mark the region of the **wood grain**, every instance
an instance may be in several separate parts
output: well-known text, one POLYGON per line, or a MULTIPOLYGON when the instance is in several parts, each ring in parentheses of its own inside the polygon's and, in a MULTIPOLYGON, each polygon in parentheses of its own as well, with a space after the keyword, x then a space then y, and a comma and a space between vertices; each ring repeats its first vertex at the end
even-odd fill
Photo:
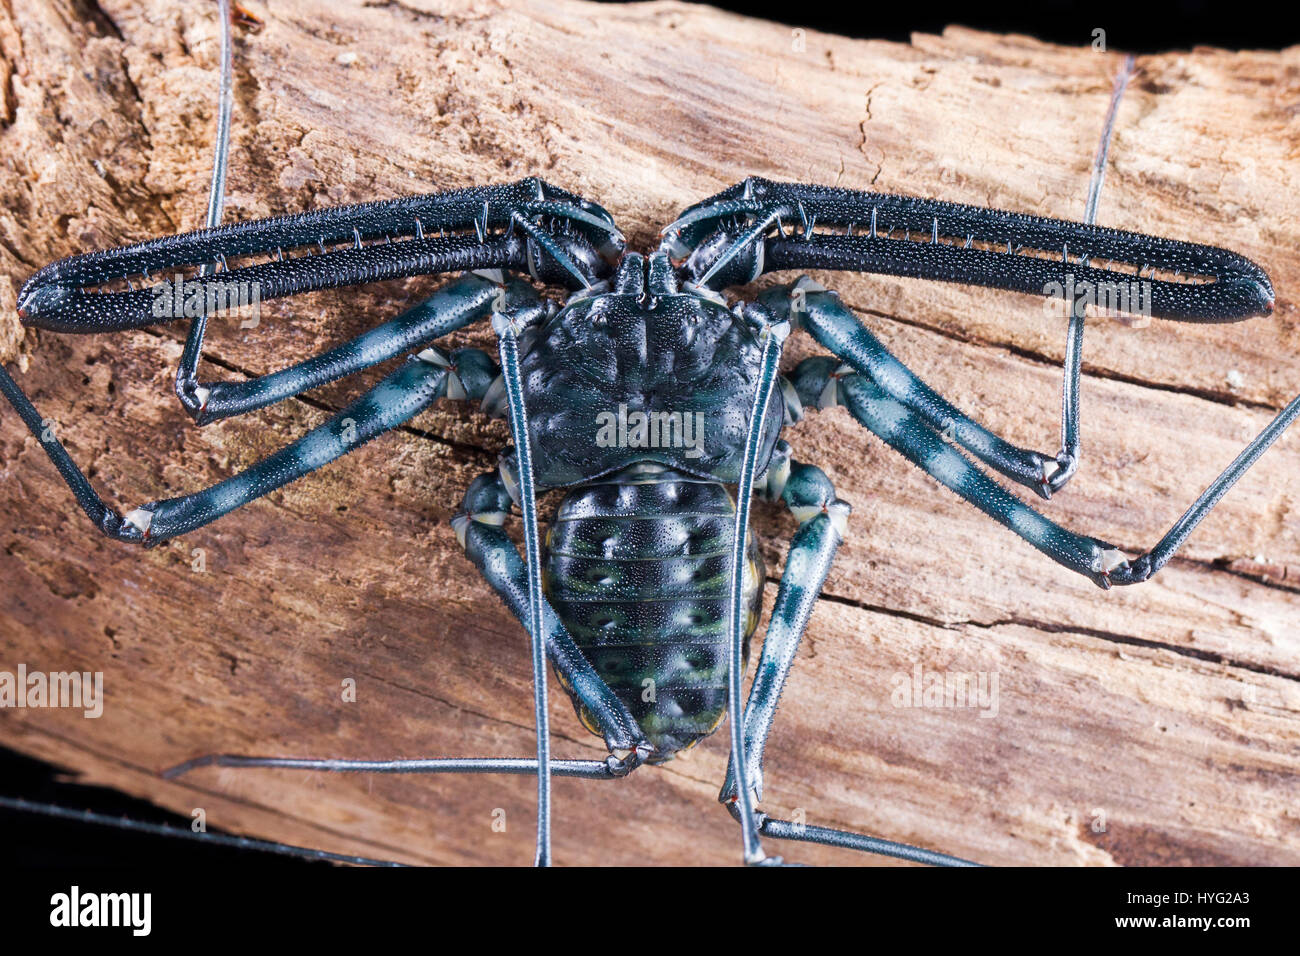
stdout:
MULTIPOLYGON (((808 418, 787 435, 800 458, 823 466, 856 510, 786 692, 769 751, 766 804, 773 812, 905 840, 994 864, 1300 863, 1300 439, 1286 435, 1151 583, 1105 593, 1059 568, 918 473, 836 410, 808 418), (996 675, 998 711, 896 706, 892 689, 919 666, 924 673, 996 675)), ((397 434, 186 538, 145 553, 103 540, 89 526, 16 416, 0 410, 0 669, 103 670, 108 701, 98 721, 63 710, 0 710, 0 742, 184 813, 204 807, 210 826, 327 849, 426 863, 526 863, 532 858, 531 779, 354 777, 209 769, 169 784, 156 771, 204 751, 371 757, 530 753, 531 689, 524 633, 477 578, 446 523, 470 478, 494 466, 506 429, 446 402, 397 434), (344 679, 357 680, 358 702, 340 700, 344 679)), ((244 0, 258 21, 236 28, 236 98, 228 218, 245 218, 536 174, 602 202, 640 249, 683 207, 752 173, 1079 218, 1118 55, 954 29, 903 44, 842 39, 671 2, 609 7, 568 0, 334 2, 244 0)), ((0 3, 0 351, 100 488, 122 509, 218 481, 321 420, 375 376, 344 382, 247 418, 196 430, 170 394, 181 333, 173 328, 93 338, 23 334, 13 312, 15 288, 52 258, 201 225, 214 129, 216 25, 207 6, 170 0, 0 3)), ((1093 321, 1086 342, 1083 469, 1047 512, 1065 524, 1136 551, 1148 547, 1300 386, 1300 112, 1300 48, 1276 53, 1186 52, 1144 57, 1119 114, 1099 222, 1231 247, 1263 264, 1279 293, 1274 317, 1226 328, 1093 321)), ((919 374, 1012 441, 1054 450, 1063 326, 1030 297, 876 277, 822 275, 919 374)), ((739 835, 715 801, 727 750, 721 734, 690 757, 613 784, 556 780, 556 854, 560 863, 733 863, 739 835)), ((205 374, 235 378, 270 371, 361 331, 435 285, 426 279, 273 303, 256 330, 214 322, 205 374)), ((551 702, 558 754, 600 752, 559 694, 551 702)), ((774 570, 794 525, 778 508, 759 508, 758 527, 774 570)), ((770 847, 810 863, 880 862, 837 851, 770 847)), ((453 344, 491 342, 479 329, 453 344)), ((786 363, 812 352, 801 338, 786 363)))

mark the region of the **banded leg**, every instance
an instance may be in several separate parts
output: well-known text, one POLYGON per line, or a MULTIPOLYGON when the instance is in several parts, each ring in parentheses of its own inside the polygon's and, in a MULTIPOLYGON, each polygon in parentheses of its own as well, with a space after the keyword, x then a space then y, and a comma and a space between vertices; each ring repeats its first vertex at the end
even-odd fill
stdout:
POLYGON ((1013 445, 986 429, 946 400, 895 357, 840 300, 836 293, 828 291, 805 276, 790 285, 770 288, 759 299, 764 305, 805 327, 846 366, 826 357, 807 358, 798 374, 810 374, 827 381, 825 394, 817 394, 813 404, 819 408, 836 403, 836 385, 843 375, 856 369, 939 431, 1003 475, 1035 490, 1045 498, 1051 498, 1053 476, 1064 468, 1063 460, 1013 445))
MULTIPOLYGON (((197 403, 186 403, 200 424, 244 413, 274 403, 378 363, 485 317, 495 308, 515 308, 522 317, 533 319, 539 316, 543 303, 526 284, 514 282, 504 286, 492 280, 469 274, 443 288, 420 305, 334 349, 278 372, 240 382, 218 382, 196 393, 197 403)), ((0 388, 33 434, 37 437, 85 513, 103 533, 125 540, 136 540, 132 526, 106 506, 58 440, 44 428, 41 416, 16 381, 0 366, 0 388)), ((437 349, 426 349, 419 358, 447 370, 441 393, 454 399, 482 397, 493 380, 496 366, 486 354, 476 349, 459 349, 449 358, 437 349)), ((238 508, 237 481, 262 477, 263 473, 241 475, 211 490, 214 497, 235 493, 238 508)), ((290 449, 284 449, 267 468, 287 464, 290 449)), ((147 538, 160 541, 161 523, 147 528, 147 538)), ((413 370, 397 373, 397 378, 410 384, 413 370)), ((284 482, 305 474, 290 467, 284 482)), ((336 420, 352 418, 355 407, 339 413, 336 420)), ((421 409, 411 410, 408 419, 421 409)))
MULTIPOLYGON (((194 758, 164 770, 162 776, 167 779, 175 779, 194 770, 211 766, 246 769, 283 769, 334 772, 401 774, 468 773, 535 775, 538 771, 538 762, 531 758, 428 758, 381 760, 364 760, 340 758, 296 758, 211 754, 194 758)), ((551 775, 595 779, 613 779, 625 776, 634 767, 610 757, 605 760, 556 760, 551 762, 551 775)))
POLYGON ((7 372, 0 367, 0 388, 38 440, 92 522, 111 538, 154 544, 202 526, 289 483, 358 448, 366 442, 412 418, 445 393, 452 359, 430 348, 412 358, 325 423, 242 472, 199 492, 148 503, 122 516, 107 507, 58 439, 44 428, 41 416, 7 372))
MULTIPOLYGON (((782 440, 777 446, 771 464, 754 491, 769 500, 782 500, 800 524, 790 544, 779 589, 743 715, 744 748, 747 778, 756 803, 762 800, 764 751, 782 691, 812 611, 835 554, 843 538, 850 509, 848 503, 837 498, 829 478, 818 468, 791 460, 788 445, 782 440)), ((729 804, 737 799, 734 767, 730 763, 719 800, 729 804)))
MULTIPOLYGON (((810 616, 845 530, 850 509, 848 503, 837 498, 829 478, 818 468, 790 460, 788 444, 780 442, 768 470, 754 490, 770 500, 782 499, 800 524, 791 544, 744 714, 745 755, 748 765, 746 775, 756 804, 762 800, 764 748, 775 716, 779 699, 810 616)), ((786 821, 755 811, 758 832, 763 836, 849 848, 934 865, 971 865, 967 861, 941 853, 870 836, 786 821)), ((735 770, 730 765, 719 799, 738 815, 735 770)))
MULTIPOLYGON (((488 317, 494 309, 521 313, 530 317, 539 314, 544 304, 528 284, 514 280, 504 286, 498 281, 469 273, 453 281, 416 306, 341 345, 281 370, 246 380, 199 383, 194 375, 195 367, 183 358, 176 392, 196 423, 201 425, 261 408, 355 373, 432 342, 452 332, 488 317)), ((477 369, 451 369, 446 397, 459 400, 469 395, 462 375, 477 375, 477 369)), ((190 331, 200 327, 201 316, 190 331)))
MULTIPOLYGON (((510 611, 527 627, 529 612, 527 571, 520 553, 503 528, 518 486, 513 467, 507 457, 500 470, 477 477, 467 489, 460 512, 452 519, 452 525, 465 552, 510 611)), ((619 760, 629 770, 649 757, 652 749, 632 714, 594 670, 573 641, 548 600, 542 600, 542 625, 547 653, 561 682, 582 706, 577 710, 583 723, 599 727, 606 745, 613 753, 626 752, 619 760)))
MULTIPOLYGON (((577 648, 548 602, 543 602, 541 617, 545 650, 561 682, 573 693, 583 719, 600 727, 611 753, 605 760, 547 760, 546 775, 610 780, 626 776, 644 761, 651 749, 634 718, 577 648)), ((470 559, 516 617, 527 627, 530 613, 528 576, 520 554, 502 528, 511 510, 513 479, 508 486, 501 473, 495 472, 476 477, 465 493, 461 511, 451 520, 452 527, 470 559)), ((433 758, 374 760, 334 758, 300 758, 214 754, 198 757, 163 771, 171 779, 207 766, 340 772, 410 774, 441 773, 472 773, 536 775, 544 770, 537 758, 433 758)))
MULTIPOLYGON (((849 375, 840 380, 838 395, 853 417, 914 464, 1060 564, 1091 579, 1102 588, 1143 582, 1163 567, 1214 505, 1300 414, 1300 396, 1290 402, 1240 454, 1222 474, 1212 482, 1153 548, 1131 560, 1112 544, 1062 528, 1001 487, 940 436, 921 417, 863 376, 849 375)), ((816 388, 816 382, 804 382, 804 388, 816 388)))

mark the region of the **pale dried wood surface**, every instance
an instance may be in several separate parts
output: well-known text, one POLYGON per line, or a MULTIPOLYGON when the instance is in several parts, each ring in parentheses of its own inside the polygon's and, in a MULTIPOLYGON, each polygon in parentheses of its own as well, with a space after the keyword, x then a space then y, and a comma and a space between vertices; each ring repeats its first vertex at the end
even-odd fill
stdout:
MULTIPOLYGON (((1300 484, 1300 438, 1286 436, 1150 584, 1105 593, 1050 562, 915 471, 836 409, 807 419, 787 434, 799 458, 823 466, 856 510, 785 695, 769 751, 766 805, 774 812, 914 842, 991 863, 1300 863, 1300 484), (923 669, 998 674, 999 714, 891 706, 891 679, 923 669)), ((525 637, 461 555, 447 521, 471 477, 493 466, 506 429, 446 402, 402 431, 214 525, 147 553, 100 538, 12 413, 0 409, 0 669, 104 670, 108 701, 99 721, 62 711, 0 711, 0 742, 185 813, 202 806, 211 826, 334 850, 427 863, 525 863, 532 857, 532 779, 355 777, 210 769, 164 784, 157 770, 203 751, 373 757, 530 753, 531 682, 525 637), (358 681, 358 703, 339 700, 344 678, 358 681), (506 833, 491 828, 495 808, 506 810, 506 833)), ((752 173, 1080 218, 1117 56, 955 29, 902 44, 794 34, 786 27, 672 2, 603 8, 579 2, 244 2, 264 25, 236 28, 236 98, 228 218, 244 218, 536 174, 602 202, 640 249, 683 207, 752 173)), ((216 29, 209 3, 0 2, 0 348, 76 455, 119 508, 201 487, 246 466, 337 408, 364 383, 353 379, 260 414, 198 430, 170 394, 181 329, 88 338, 22 334, 12 311, 16 287, 51 258, 201 225, 214 129, 216 29)), ((1279 294, 1274 317, 1225 328, 1093 321, 1086 340, 1083 469, 1047 512, 1067 525, 1136 550, 1149 546, 1300 385, 1300 182, 1300 49, 1277 53, 1189 52, 1144 57, 1119 114, 1099 222, 1231 247, 1266 266, 1279 294)), ((1012 441, 1055 450, 1063 326, 1030 297, 876 277, 823 276, 916 371, 1012 441)), ((739 837, 715 799, 727 749, 721 733, 688 758, 614 784, 556 780, 556 858, 563 863, 732 863, 739 837)), ((214 322, 205 374, 236 377, 271 371, 390 316, 433 284, 428 279, 274 303, 253 331, 214 322)), ((599 754, 558 690, 551 706, 558 754, 599 754)), ((794 525, 778 508, 761 508, 757 523, 774 570, 794 525)), ((771 846, 809 862, 858 862, 852 854, 771 846)), ((455 342, 491 343, 482 328, 455 342)), ((801 338, 788 363, 813 351, 801 338)))

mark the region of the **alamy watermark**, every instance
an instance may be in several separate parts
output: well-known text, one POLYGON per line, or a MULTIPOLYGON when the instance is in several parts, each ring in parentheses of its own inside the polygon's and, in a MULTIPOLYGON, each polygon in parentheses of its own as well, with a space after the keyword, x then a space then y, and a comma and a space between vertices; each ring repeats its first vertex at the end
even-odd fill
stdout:
POLYGON ((604 411, 597 414, 595 421, 597 427, 596 446, 603 448, 684 448, 686 458, 697 459, 703 456, 704 413, 698 412, 654 411, 628 411, 627 404, 619 404, 617 411, 604 411))
POLYGON ((16 672, 0 671, 0 708, 57 708, 82 709, 85 717, 93 719, 103 715, 103 672, 47 672, 27 669, 26 664, 20 663, 16 672))
POLYGON ((910 674, 899 672, 891 676, 891 705, 902 708, 966 708, 978 710, 980 718, 992 718, 997 716, 999 708, 999 681, 997 672, 951 672, 926 670, 917 662, 910 674))
POLYGON ((1084 307, 1100 316, 1116 318, 1132 316, 1148 319, 1152 316, 1152 286, 1149 280, 1091 282, 1086 280, 1076 282, 1074 275, 1068 272, 1064 282, 1052 281, 1043 285, 1044 309, 1047 315, 1055 317, 1063 313, 1068 316, 1072 308, 1084 307))
POLYGON ((49 920, 51 927, 72 928, 82 927, 109 928, 128 928, 138 937, 151 935, 152 894, 148 892, 85 892, 77 885, 72 885, 69 891, 52 894, 50 900, 51 910, 49 920))
POLYGON ((208 277, 188 280, 179 272, 153 287, 155 296, 151 311, 154 317, 162 320, 199 317, 221 312, 240 319, 239 328, 256 328, 260 323, 261 283, 256 281, 224 280, 208 277))

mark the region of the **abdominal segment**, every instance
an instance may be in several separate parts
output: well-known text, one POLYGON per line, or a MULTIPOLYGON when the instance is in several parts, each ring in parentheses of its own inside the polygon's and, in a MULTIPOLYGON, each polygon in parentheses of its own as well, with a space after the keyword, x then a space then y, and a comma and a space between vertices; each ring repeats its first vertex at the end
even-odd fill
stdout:
MULTIPOLYGON (((692 478, 667 469, 576 487, 560 505, 547 539, 544 582, 548 599, 584 656, 630 710, 656 751, 650 762, 663 762, 716 730, 726 712, 728 692, 727 596, 735 503, 724 485, 692 478)), ((745 616, 743 637, 746 654, 761 611, 762 560, 751 532, 744 572, 745 616)), ((601 732, 575 699, 579 717, 590 731, 601 732)))

